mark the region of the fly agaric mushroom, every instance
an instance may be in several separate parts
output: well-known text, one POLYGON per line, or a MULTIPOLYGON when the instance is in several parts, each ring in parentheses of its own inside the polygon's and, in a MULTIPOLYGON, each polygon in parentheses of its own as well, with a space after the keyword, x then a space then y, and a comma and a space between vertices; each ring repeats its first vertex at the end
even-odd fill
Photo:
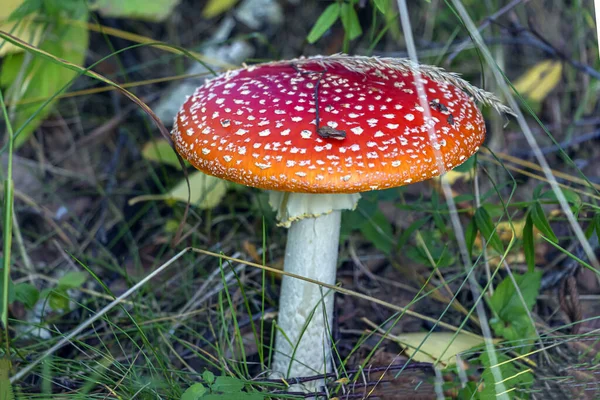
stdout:
MULTIPOLYGON (((284 264, 285 271, 331 285, 335 284, 341 210, 355 208, 361 192, 395 187, 429 179, 461 164, 477 151, 485 136, 485 123, 474 101, 489 105, 502 112, 510 112, 493 95, 470 85, 456 75, 431 66, 416 65, 405 59, 358 57, 335 55, 265 63, 227 72, 208 81, 187 100, 176 117, 172 135, 177 151, 194 166, 208 174, 249 186, 272 190, 269 203, 277 210, 280 225, 289 227, 284 264), (427 98, 425 103, 418 96, 414 80, 417 72, 427 98), (429 104, 429 117, 424 113, 423 104, 429 104)), ((328 372, 331 367, 330 329, 333 313, 333 293, 315 284, 284 275, 282 283, 273 370, 286 376, 302 376, 328 372)))

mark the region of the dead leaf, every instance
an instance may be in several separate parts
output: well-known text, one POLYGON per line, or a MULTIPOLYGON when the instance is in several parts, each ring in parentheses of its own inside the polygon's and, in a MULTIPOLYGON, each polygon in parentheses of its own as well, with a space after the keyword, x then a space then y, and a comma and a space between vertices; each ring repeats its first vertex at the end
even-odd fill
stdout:
POLYGON ((437 178, 443 180, 447 182, 451 185, 455 184, 458 180, 463 180, 466 182, 471 181, 473 177, 473 173, 471 171, 465 172, 461 172, 454 170, 450 170, 445 173, 441 178, 437 178))
POLYGON ((160 22, 166 19, 171 13, 180 0, 154 0, 150 1, 142 0, 97 0, 92 7, 105 17, 129 18, 155 22, 160 22))
MULTIPOLYGON (((15 36, 35 46, 38 46, 42 36, 43 25, 38 23, 37 24, 33 22, 35 15, 30 15, 18 21, 7 21, 11 14, 21 6, 24 2, 24 0, 2 0, 2 7, 0 7, 0 30, 11 33, 15 36)), ((0 58, 8 54, 23 52, 23 49, 3 40, 0 40, 0 58)))
POLYGON ((515 81, 514 86, 517 91, 524 97, 538 103, 545 99, 549 93, 553 90, 560 81, 562 70, 562 63, 557 61, 545 60, 535 65, 529 69, 519 78, 515 81))
POLYGON ((172 148, 170 143, 163 139, 148 141, 144 146, 142 150, 142 154, 144 158, 150 161, 158 162, 166 164, 181 170, 181 166, 178 159, 174 149, 172 148))
MULTIPOLYGON (((228 182, 215 177, 207 175, 200 171, 197 171, 189 175, 189 181, 191 193, 190 203, 196 207, 202 209, 208 209, 216 207, 220 203, 228 188, 228 182)), ((133 198, 128 201, 131 206, 141 201, 158 200, 188 202, 188 188, 186 180, 184 178, 166 194, 152 195, 144 195, 133 198)))
POLYGON ((400 335, 387 335, 392 339, 398 342, 405 350, 408 355, 412 357, 414 361, 421 362, 429 362, 433 363, 437 361, 445 367, 456 364, 456 356, 478 346, 484 345, 484 338, 466 334, 460 332, 454 337, 455 333, 449 332, 419 332, 417 333, 408 333, 400 335), (417 347, 420 350, 416 351, 417 347))
POLYGON ((205 6, 202 12, 202 16, 207 19, 215 17, 229 10, 236 4, 238 0, 209 0, 205 6))

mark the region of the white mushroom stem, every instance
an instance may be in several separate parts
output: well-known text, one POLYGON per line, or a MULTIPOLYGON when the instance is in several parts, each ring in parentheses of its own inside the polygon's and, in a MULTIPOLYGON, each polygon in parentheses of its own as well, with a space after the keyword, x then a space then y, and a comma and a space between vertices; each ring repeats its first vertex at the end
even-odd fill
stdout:
MULTIPOLYGON (((284 275, 282 282, 279 315, 272 368, 274 377, 302 377, 331 372, 331 327, 333 319, 333 291, 317 284, 284 275)), ((361 195, 355 194, 296 194, 272 192, 269 203, 277 210, 280 225, 289 227, 284 263, 284 271, 330 285, 335 285, 341 216, 341 209, 354 209, 361 195)), ((323 383, 316 380, 304 389, 311 390, 323 383)))
MULTIPOLYGON (((333 313, 333 291, 319 285, 284 275, 282 281, 277 334, 273 366, 273 370, 282 373, 284 377, 303 377, 328 372, 331 368, 331 340, 330 336, 333 313)), ((331 285, 335 285, 341 214, 340 210, 314 218, 308 218, 292 223, 288 233, 284 264, 284 271, 331 285)))

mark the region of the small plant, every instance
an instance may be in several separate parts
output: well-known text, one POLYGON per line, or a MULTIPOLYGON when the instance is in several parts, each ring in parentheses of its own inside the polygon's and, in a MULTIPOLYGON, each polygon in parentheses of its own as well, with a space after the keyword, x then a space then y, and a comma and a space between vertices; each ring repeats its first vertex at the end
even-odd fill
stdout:
POLYGON ((209 371, 205 371, 202 375, 205 383, 196 383, 190 386, 181 396, 181 400, 263 400, 265 397, 262 393, 243 391, 248 386, 246 382, 231 376, 221 376, 215 377, 213 373, 209 371))
MULTIPOLYGON (((339 19, 342 24, 345 33, 344 38, 343 51, 348 53, 350 41, 357 39, 363 34, 363 30, 361 26, 356 8, 360 2, 359 0, 351 0, 347 1, 336 1, 332 4, 326 7, 313 26, 306 39, 311 44, 315 43, 328 32, 339 19)), ((376 21, 378 16, 383 16, 385 20, 385 25, 375 39, 374 29, 371 34, 372 43, 377 43, 388 30, 390 26, 394 26, 395 21, 397 21, 396 14, 392 7, 393 2, 390 0, 372 0, 374 12, 372 21, 376 21)))

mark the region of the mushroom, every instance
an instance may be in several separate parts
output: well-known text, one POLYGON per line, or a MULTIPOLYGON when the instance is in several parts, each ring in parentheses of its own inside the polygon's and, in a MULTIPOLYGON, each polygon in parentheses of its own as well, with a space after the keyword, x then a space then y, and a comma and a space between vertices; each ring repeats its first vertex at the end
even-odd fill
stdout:
MULTIPOLYGON (((270 203, 277 211, 279 224, 289 228, 284 263, 284 271, 331 285, 335 284, 341 210, 355 208, 361 192, 396 187, 432 178, 461 164, 477 151, 485 136, 485 123, 475 101, 493 106, 500 111, 507 111, 493 95, 473 87, 456 75, 431 66, 415 65, 408 60, 399 59, 333 55, 264 63, 227 72, 209 80, 188 99, 176 116, 172 135, 177 151, 194 166, 208 174, 249 186, 271 190, 270 203), (426 103, 419 100, 414 80, 417 70, 427 97, 426 103), (430 117, 426 116, 422 104, 429 104, 430 117)), ((330 289, 292 277, 283 276, 275 348, 272 370, 288 377, 322 374, 331 371, 331 328, 333 312, 333 294, 330 289)))

